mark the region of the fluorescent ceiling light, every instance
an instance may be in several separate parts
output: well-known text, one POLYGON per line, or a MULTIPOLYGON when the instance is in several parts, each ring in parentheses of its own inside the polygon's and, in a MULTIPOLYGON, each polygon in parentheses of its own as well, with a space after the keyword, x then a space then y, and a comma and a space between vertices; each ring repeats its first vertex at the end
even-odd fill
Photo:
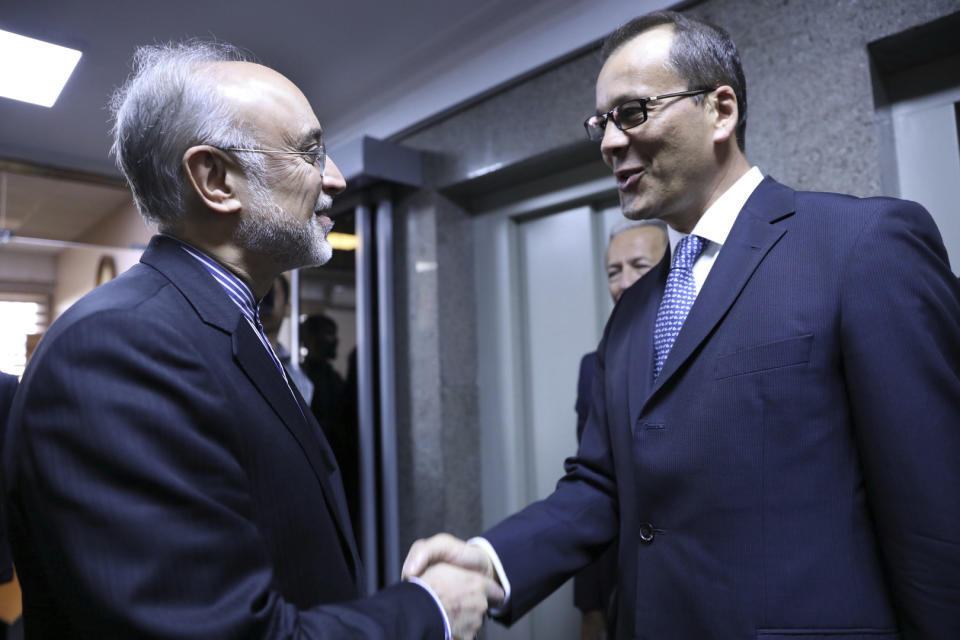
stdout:
POLYGON ((0 29, 0 60, 4 61, 0 66, 0 96, 48 107, 53 105, 80 58, 82 52, 16 34, 0 29))

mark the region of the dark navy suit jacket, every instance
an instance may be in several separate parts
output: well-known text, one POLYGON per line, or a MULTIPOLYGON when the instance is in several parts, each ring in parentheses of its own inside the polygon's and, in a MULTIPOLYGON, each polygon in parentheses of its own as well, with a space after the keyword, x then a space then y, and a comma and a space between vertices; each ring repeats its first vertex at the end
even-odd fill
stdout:
POLYGON ((624 294, 612 315, 600 345, 592 408, 578 456, 567 461, 567 473, 551 496, 518 513, 484 534, 498 552, 513 588, 505 621, 520 617, 620 534, 618 638, 674 639, 713 638, 960 639, 960 289, 933 221, 918 204, 886 198, 860 199, 839 195, 793 191, 767 178, 743 207, 657 380, 652 377, 652 332, 669 265, 669 257, 624 294))
POLYGON ((337 467, 325 438, 301 397, 296 400, 247 321, 211 276, 173 241, 158 235, 152 240, 139 265, 87 295, 54 323, 34 354, 14 403, 6 450, 7 492, 13 526, 13 550, 24 593, 25 627, 27 638, 379 638, 443 638, 442 618, 429 593, 407 582, 362 599, 361 571, 337 467))
MULTIPOLYGON (((599 611, 606 615, 608 624, 614 619, 615 613, 611 605, 616 583, 617 565, 617 546, 615 541, 597 560, 577 573, 574 582, 574 604, 581 612, 599 611)), ((597 355, 595 351, 582 356, 579 370, 575 408, 577 419, 577 442, 579 447, 590 410, 592 385, 597 369, 597 355)))

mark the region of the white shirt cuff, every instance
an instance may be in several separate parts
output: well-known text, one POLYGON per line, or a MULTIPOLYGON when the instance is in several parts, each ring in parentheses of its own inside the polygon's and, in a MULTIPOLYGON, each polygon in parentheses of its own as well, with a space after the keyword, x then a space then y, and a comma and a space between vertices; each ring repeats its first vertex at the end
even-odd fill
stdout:
POLYGON ((497 607, 488 609, 488 614, 494 617, 500 615, 507 609, 511 594, 511 586, 498 555, 492 545, 484 537, 475 537, 468 540, 466 544, 479 547, 486 552, 492 563, 498 579, 505 595, 503 602, 497 607))
POLYGON ((425 589, 435 602, 442 616, 444 626, 445 640, 452 640, 452 634, 450 622, 447 614, 439 597, 431 587, 424 581, 416 577, 412 576, 406 579, 409 582, 417 585, 425 589))

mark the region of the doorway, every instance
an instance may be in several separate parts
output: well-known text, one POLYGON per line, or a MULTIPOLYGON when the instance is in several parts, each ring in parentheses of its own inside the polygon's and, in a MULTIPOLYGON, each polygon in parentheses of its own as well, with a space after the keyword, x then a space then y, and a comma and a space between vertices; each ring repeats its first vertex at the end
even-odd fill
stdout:
MULTIPOLYGON (((480 214, 474 219, 475 265, 477 299, 479 412, 482 443, 484 527, 490 526, 534 501, 549 496, 563 472, 563 460, 576 453, 576 414, 574 409, 580 358, 595 349, 612 306, 607 288, 603 261, 609 228, 621 217, 611 177, 560 190, 480 214)), ((572 582, 567 583, 509 629, 492 624, 485 629, 486 639, 573 640, 580 637, 581 616, 573 604, 572 582)))

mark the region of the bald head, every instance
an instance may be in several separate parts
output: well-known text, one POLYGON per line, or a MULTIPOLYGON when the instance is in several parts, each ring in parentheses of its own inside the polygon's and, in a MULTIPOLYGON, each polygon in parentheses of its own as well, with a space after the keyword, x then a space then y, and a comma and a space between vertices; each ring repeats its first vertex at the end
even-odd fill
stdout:
POLYGON ((256 63, 240 61, 210 63, 202 66, 199 72, 211 79, 211 90, 215 92, 221 102, 233 112, 235 122, 243 128, 244 132, 259 140, 275 132, 280 125, 293 119, 297 121, 306 119, 310 130, 320 128, 309 101, 295 84, 277 71, 256 63))

